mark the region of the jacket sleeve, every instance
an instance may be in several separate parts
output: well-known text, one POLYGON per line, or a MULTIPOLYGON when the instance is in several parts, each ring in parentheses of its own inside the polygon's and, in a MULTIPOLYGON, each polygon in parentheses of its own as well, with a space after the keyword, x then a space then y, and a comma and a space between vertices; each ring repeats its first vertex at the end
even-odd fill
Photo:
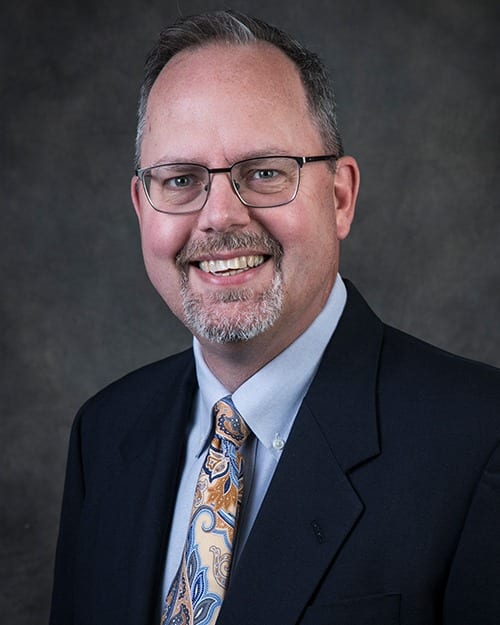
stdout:
POLYGON ((500 443, 490 457, 475 490, 451 568, 444 600, 444 625, 462 625, 466 623, 477 625, 498 625, 500 621, 500 443))
POLYGON ((75 563, 77 548, 79 521, 85 492, 81 446, 81 440, 80 427, 82 410, 80 410, 73 424, 71 432, 61 515, 57 548, 56 553, 51 612, 49 625, 72 625, 74 621, 74 611, 75 563))

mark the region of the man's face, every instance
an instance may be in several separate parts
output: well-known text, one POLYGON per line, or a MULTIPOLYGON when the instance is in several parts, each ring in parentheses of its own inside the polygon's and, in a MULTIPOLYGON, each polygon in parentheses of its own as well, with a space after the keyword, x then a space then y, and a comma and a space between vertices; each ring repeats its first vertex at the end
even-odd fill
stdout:
MULTIPOLYGON (((357 188, 357 170, 353 159, 341 159, 335 176, 328 161, 308 164, 301 170, 301 182, 297 197, 288 205, 270 208, 247 208, 234 193, 227 173, 213 176, 209 197, 203 209, 197 213, 172 215, 157 212, 148 203, 141 186, 132 179, 132 197, 139 220, 145 265, 151 281, 170 308, 204 344, 232 342, 259 336, 276 344, 276 354, 304 331, 323 307, 335 279, 338 263, 338 240, 348 235, 357 188)), ((141 154, 141 167, 178 162, 202 164, 210 168, 228 167, 237 161, 258 156, 279 155, 305 156, 325 154, 320 134, 309 114, 304 90, 295 67, 279 50, 266 44, 238 46, 211 45, 179 53, 165 67, 154 84, 149 98, 141 154)))

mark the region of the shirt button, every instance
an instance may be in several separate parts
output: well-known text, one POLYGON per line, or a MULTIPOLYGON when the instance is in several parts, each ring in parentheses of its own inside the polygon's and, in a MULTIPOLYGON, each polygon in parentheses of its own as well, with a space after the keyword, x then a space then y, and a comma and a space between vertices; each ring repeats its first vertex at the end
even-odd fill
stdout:
POLYGON ((273 448, 277 451, 282 451, 285 445, 285 442, 277 433, 274 438, 272 444, 273 448))

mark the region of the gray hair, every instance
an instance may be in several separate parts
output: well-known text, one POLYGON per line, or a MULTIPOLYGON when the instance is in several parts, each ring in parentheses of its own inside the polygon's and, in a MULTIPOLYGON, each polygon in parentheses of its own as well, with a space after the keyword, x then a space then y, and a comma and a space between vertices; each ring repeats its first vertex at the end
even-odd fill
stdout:
POLYGON ((316 54, 307 49, 288 34, 261 20, 232 10, 222 10, 178 19, 175 23, 162 30, 156 43, 146 58, 144 80, 140 91, 135 156, 136 167, 139 167, 148 98, 153 84, 164 67, 173 56, 186 49, 200 47, 212 43, 223 43, 231 45, 247 45, 259 42, 267 42, 277 47, 295 64, 305 90, 311 115, 322 136, 326 151, 338 157, 343 155, 343 147, 337 125, 334 94, 325 65, 316 54))

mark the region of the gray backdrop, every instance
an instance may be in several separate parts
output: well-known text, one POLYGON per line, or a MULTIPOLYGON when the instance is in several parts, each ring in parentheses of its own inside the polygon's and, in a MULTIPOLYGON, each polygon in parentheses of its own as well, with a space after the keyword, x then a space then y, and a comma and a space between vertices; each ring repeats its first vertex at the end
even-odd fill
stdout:
MULTIPOLYGON (((140 2, 100 0, 60 2, 13 0, 1 17, 1 188, 3 292, 1 306, 3 376, 0 437, 1 527, 0 621, 10 625, 46 622, 69 427, 77 407, 92 393, 129 370, 187 346, 190 338, 167 310, 148 283, 143 270, 136 223, 128 193, 132 162, 136 99, 144 57, 160 27, 178 14, 222 7, 216 1, 140 2)), ((362 172, 362 187, 355 226, 342 254, 341 272, 355 281, 375 310, 388 322, 459 354, 500 366, 499 211, 499 49, 497 41, 499 17, 496 0, 375 1, 357 2, 236 0, 230 5, 277 23, 321 53, 333 72, 337 89, 340 123, 347 151, 358 158, 362 172)))

